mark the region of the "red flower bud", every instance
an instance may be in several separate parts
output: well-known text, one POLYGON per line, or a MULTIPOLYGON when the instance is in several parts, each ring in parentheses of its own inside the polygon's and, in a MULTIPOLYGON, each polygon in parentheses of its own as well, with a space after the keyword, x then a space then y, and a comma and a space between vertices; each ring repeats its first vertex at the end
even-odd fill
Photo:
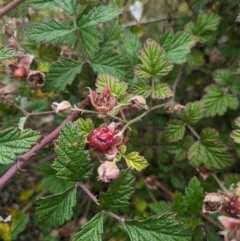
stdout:
POLYGON ((27 74, 27 72, 25 68, 24 67, 20 67, 15 70, 14 71, 14 77, 17 78, 26 78, 27 74))

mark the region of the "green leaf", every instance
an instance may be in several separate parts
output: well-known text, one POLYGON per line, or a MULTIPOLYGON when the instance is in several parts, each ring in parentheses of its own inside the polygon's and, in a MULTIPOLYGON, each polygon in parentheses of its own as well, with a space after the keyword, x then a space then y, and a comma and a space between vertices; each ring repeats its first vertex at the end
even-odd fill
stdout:
POLYGON ((127 70, 127 66, 126 64, 120 55, 117 54, 109 51, 105 52, 107 51, 101 53, 93 59, 90 63, 94 71, 98 73, 99 74, 104 74, 111 75, 117 78, 123 78, 127 73, 126 68, 127 70))
POLYGON ((16 209, 11 212, 12 216, 11 231, 11 240, 15 240, 20 233, 25 229, 27 224, 29 220, 28 216, 22 213, 18 210, 17 211, 16 209))
POLYGON ((138 63, 138 57, 137 59, 138 52, 139 52, 141 48, 141 44, 137 36, 129 31, 123 35, 123 41, 124 39, 122 46, 121 45, 121 50, 122 50, 129 64, 130 63, 132 67, 133 66, 138 63))
POLYGON ((2 47, 4 48, 0 48, 0 60, 2 60, 14 57, 14 56, 18 56, 19 55, 14 49, 10 48, 2 47))
POLYGON ((240 130, 233 130, 230 135, 230 136, 234 141, 236 143, 240 143, 240 130))
POLYGON ((222 69, 218 69, 220 70, 216 70, 213 74, 213 77, 216 83, 221 86, 223 87, 227 87, 231 90, 233 94, 237 94, 240 93, 240 86, 239 75, 236 73, 232 72, 228 70, 222 69))
POLYGON ((171 202, 162 201, 158 201, 160 202, 149 203, 149 206, 150 210, 156 214, 162 214, 171 210, 171 206, 172 206, 171 202))
POLYGON ((101 33, 97 30, 91 27, 89 27, 85 29, 79 29, 79 33, 80 37, 84 52, 86 53, 87 57, 91 57, 94 53, 98 51, 100 47, 99 44, 103 39, 103 37, 101 33))
POLYGON ((200 183, 196 177, 193 177, 189 182, 187 188, 185 189, 186 201, 188 205, 188 210, 192 215, 194 214, 198 215, 197 214, 201 213, 202 209, 202 204, 204 197, 203 193, 203 189, 200 184, 200 183))
POLYGON ((175 143, 171 143, 167 145, 167 148, 168 152, 174 155, 174 159, 177 161, 181 161, 185 159, 187 155, 188 150, 192 145, 194 141, 192 137, 191 136, 187 136, 184 141, 179 141, 175 143))
POLYGON ((36 215, 39 222, 45 225, 55 226, 60 225, 61 225, 66 221, 64 220, 68 220, 72 217, 73 213, 72 209, 76 204, 76 188, 75 186, 66 190, 65 192, 58 194, 45 197, 38 198, 36 201, 37 208, 36 209, 36 215))
POLYGON ((138 152, 133 152, 131 153, 130 153, 126 156, 124 156, 126 162, 128 167, 132 169, 137 169, 135 170, 140 171, 144 169, 148 166, 148 163, 146 159, 142 156, 140 156, 138 152))
POLYGON ((139 58, 142 62, 142 64, 136 65, 134 71, 136 76, 140 78, 148 78, 167 75, 172 69, 173 68, 173 64, 165 60, 165 58, 166 54, 164 50, 158 43, 151 39, 148 39, 145 43, 142 49, 139 54, 139 58))
POLYGON ((198 11, 202 9, 203 9, 203 8, 208 1, 209 0, 193 0, 192 3, 193 10, 194 9, 198 11))
POLYGON ((63 192, 74 185, 74 182, 70 182, 63 179, 60 179, 56 177, 56 170, 55 170, 52 168, 50 163, 43 163, 39 165, 38 165, 36 169, 36 174, 41 176, 43 177, 40 182, 40 186, 43 188, 47 188, 51 193, 55 194, 63 192))
POLYGON ((209 14, 204 13, 199 15, 198 16, 196 23, 191 22, 186 25, 185 27, 185 31, 198 37, 200 42, 207 42, 211 37, 210 31, 214 31, 216 30, 218 25, 220 22, 220 18, 217 14, 213 13, 209 13, 209 14))
POLYGON ((128 205, 129 205, 128 201, 131 197, 134 191, 133 187, 134 181, 134 177, 129 170, 127 170, 122 172, 121 171, 121 175, 109 185, 109 187, 107 193, 102 193, 101 192, 99 201, 100 203, 100 208, 103 210, 113 211, 127 206, 128 205))
POLYGON ((96 25, 100 23, 103 23, 111 20, 118 17, 118 15, 122 13, 122 10, 118 8, 114 8, 107 6, 98 6, 100 7, 95 7, 91 9, 88 13, 83 15, 78 21, 78 27, 82 29, 88 27, 96 25))
POLYGON ((185 130, 185 126, 183 122, 179 120, 170 120, 164 130, 164 139, 168 142, 175 142, 182 139, 184 136, 185 130))
POLYGON ((76 0, 55 0, 55 3, 67 11, 70 15, 74 15, 76 12, 78 5, 78 1, 76 0))
POLYGON ((228 108, 233 109, 237 109, 239 104, 238 99, 235 95, 226 93, 218 86, 216 85, 210 85, 205 89, 206 93, 203 97, 202 99, 204 102, 204 108, 205 112, 204 113, 205 117, 211 117, 217 115, 222 115, 226 112, 228 108))
POLYGON ((100 93, 102 92, 103 88, 107 85, 110 87, 111 91, 116 97, 116 99, 123 99, 121 98, 125 95, 128 88, 128 85, 124 82, 120 82, 119 79, 115 78, 114 77, 110 75, 105 75, 102 74, 98 75, 96 82, 96 87, 97 87, 96 91, 100 93))
POLYGON ((82 181, 88 178, 92 173, 93 168, 89 161, 90 161, 89 153, 85 149, 85 144, 84 139, 79 136, 79 132, 78 127, 69 122, 65 127, 60 133, 58 140, 56 142, 56 146, 55 151, 58 155, 54 162, 52 166, 57 172, 57 177, 70 181, 76 181, 74 182, 82 181))
POLYGON ((32 145, 36 144, 40 137, 40 133, 27 129, 20 131, 16 128, 11 127, 13 128, 9 128, 2 131, 0 131, 0 163, 3 164, 9 164, 14 162, 16 158, 15 154, 21 155, 28 151, 31 147, 32 145))
POLYGON ((55 91, 57 94, 65 89, 67 85, 71 85, 71 84, 76 76, 78 74, 81 72, 82 66, 79 62, 73 60, 68 58, 61 58, 59 62, 56 62, 51 65, 46 80, 46 82, 42 90, 48 92, 55 91))
POLYGON ((177 222, 175 216, 175 214, 171 213, 166 213, 160 216, 155 216, 139 220, 127 220, 123 223, 124 227, 128 233, 131 241, 137 241, 135 240, 143 241, 147 240, 156 241, 160 241, 164 240, 169 241, 191 241, 191 232, 184 225, 177 222))
POLYGON ((239 181, 240 183, 240 174, 237 174, 233 173, 235 174, 228 173, 230 174, 226 174, 224 177, 224 183, 226 188, 228 189, 232 186, 231 185, 235 184, 236 185, 239 181))
POLYGON ((204 106, 203 102, 199 101, 195 101, 197 102, 189 103, 185 106, 185 108, 182 113, 182 116, 183 120, 187 122, 188 124, 193 125, 197 123, 203 116, 204 110, 204 106))
POLYGON ((65 37, 73 32, 74 30, 70 25, 65 22, 58 22, 55 20, 51 19, 51 20, 47 22, 43 22, 43 23, 39 25, 34 27, 29 31, 28 36, 29 39, 37 42, 38 43, 45 41, 44 42, 58 43, 58 42, 62 41, 63 37, 65 37))
POLYGON ((81 231, 77 233, 73 241, 102 241, 101 234, 102 236, 103 230, 103 214, 101 213, 99 213, 96 215, 89 221, 85 224, 84 225, 81 231))
POLYGON ((31 7, 37 9, 46 9, 52 7, 56 6, 55 5, 55 0, 32 0, 30 3, 31 7))
POLYGON ((81 118, 79 118, 76 122, 79 127, 79 134, 83 136, 85 140, 90 133, 91 133, 94 128, 94 124, 92 120, 89 118, 85 120, 81 118))
POLYGON ((53 45, 47 44, 43 44, 45 43, 41 44, 38 48, 38 54, 39 58, 43 61, 49 62, 56 61, 60 55, 61 49, 58 47, 53 45))
POLYGON ((196 141, 191 147, 189 150, 188 154, 188 158, 191 165, 195 167, 199 167, 203 163, 205 167, 210 170, 221 170, 231 165, 232 164, 232 160, 231 156, 226 150, 225 146, 218 141, 217 139, 218 133, 214 129, 206 128, 208 129, 204 129, 201 133, 200 140, 196 141))
POLYGON ((147 84, 143 83, 138 83, 134 85, 133 85, 130 90, 131 92, 132 93, 138 95, 140 95, 146 98, 148 98, 150 96, 151 92, 151 86, 147 84))
POLYGON ((163 47, 166 52, 166 59, 173 63, 180 64, 186 62, 186 58, 188 53, 190 53, 190 49, 195 45, 196 40, 193 35, 185 32, 177 32, 175 35, 172 30, 168 30, 165 34, 161 36, 159 41, 161 46, 163 47))
POLYGON ((187 215, 188 207, 187 201, 185 197, 182 193, 178 192, 175 192, 173 199, 173 203, 172 210, 176 212, 178 217, 183 217, 187 215))
POLYGON ((157 100, 162 99, 169 98, 173 96, 173 93, 169 85, 164 83, 159 83, 161 84, 156 85, 153 91, 152 92, 151 97, 154 99, 159 99, 157 100))

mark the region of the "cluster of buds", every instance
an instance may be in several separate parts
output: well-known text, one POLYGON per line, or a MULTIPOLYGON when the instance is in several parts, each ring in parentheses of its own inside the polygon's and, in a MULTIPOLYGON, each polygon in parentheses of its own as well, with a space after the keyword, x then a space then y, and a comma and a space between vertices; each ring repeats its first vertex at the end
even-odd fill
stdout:
POLYGON ((120 129, 115 122, 112 122, 111 124, 106 127, 100 127, 96 128, 88 135, 87 140, 90 147, 98 151, 98 154, 101 156, 105 155, 105 157, 109 160, 111 160, 115 158, 117 154, 117 150, 116 146, 121 144, 121 143, 123 139, 123 135, 120 129))
POLYGON ((205 213, 215 213, 222 212, 227 214, 231 217, 225 216, 221 216, 220 215, 219 220, 225 228, 226 230, 220 233, 224 235, 225 241, 229 241, 233 240, 240 241, 240 181, 236 186, 235 188, 230 188, 230 190, 226 192, 222 192, 210 193, 206 194, 205 198, 203 202, 203 206, 202 211, 205 213))

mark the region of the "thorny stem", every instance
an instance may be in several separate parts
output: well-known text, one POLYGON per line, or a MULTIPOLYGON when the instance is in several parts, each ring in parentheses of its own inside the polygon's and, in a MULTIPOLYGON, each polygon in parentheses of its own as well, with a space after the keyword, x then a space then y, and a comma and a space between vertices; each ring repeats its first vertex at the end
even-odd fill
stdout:
MULTIPOLYGON (((100 204, 98 200, 89 190, 83 183, 78 182, 76 185, 80 187, 92 200, 98 207, 100 204)), ((120 222, 124 222, 125 220, 124 218, 120 217, 117 215, 111 212, 107 211, 103 211, 103 213, 105 213, 110 216, 116 219, 120 222)))
POLYGON ((0 17, 3 17, 5 15, 14 8, 18 6, 20 4, 26 0, 15 0, 13 1, 4 7, 0 9, 0 17))
MULTIPOLYGON (((12 166, 0 179, 0 189, 2 189, 7 183, 19 170, 28 160, 47 145, 57 138, 60 132, 68 122, 72 121, 76 118, 78 114, 77 112, 73 112, 63 121, 61 125, 60 125, 53 131, 48 135, 46 136, 41 140, 27 152, 22 156, 18 158, 17 158, 16 162, 12 166)), ((79 108, 83 108, 90 102, 90 98, 88 97, 87 96, 84 100, 77 105, 79 108)))

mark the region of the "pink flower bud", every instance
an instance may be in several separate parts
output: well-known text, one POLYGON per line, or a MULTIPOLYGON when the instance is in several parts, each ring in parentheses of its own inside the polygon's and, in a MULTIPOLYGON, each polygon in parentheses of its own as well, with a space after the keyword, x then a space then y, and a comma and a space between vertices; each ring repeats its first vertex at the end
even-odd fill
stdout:
POLYGON ((100 180, 107 183, 112 180, 114 180, 119 176, 120 172, 120 171, 117 166, 114 162, 106 161, 100 165, 98 169, 98 173, 99 175, 98 180, 100 180))
POLYGON ((143 109, 148 110, 149 108, 146 103, 146 99, 142 96, 136 95, 138 96, 135 96, 130 99, 130 103, 132 107, 138 109, 138 110, 142 110, 143 109))
POLYGON ((103 89, 101 93, 98 93, 94 91, 89 88, 90 94, 91 104, 92 102, 93 107, 98 111, 104 113, 106 113, 112 110, 114 107, 116 103, 116 102, 115 98, 108 85, 106 85, 103 89))

